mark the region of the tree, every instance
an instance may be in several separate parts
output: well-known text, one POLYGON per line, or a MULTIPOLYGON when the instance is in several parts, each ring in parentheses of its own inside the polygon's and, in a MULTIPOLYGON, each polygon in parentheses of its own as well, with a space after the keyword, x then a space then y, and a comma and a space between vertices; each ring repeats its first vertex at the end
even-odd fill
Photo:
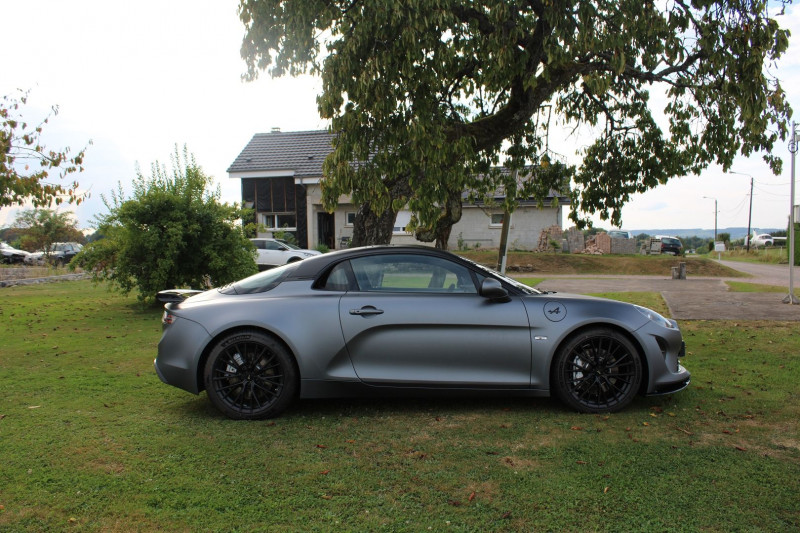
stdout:
POLYGON ((207 192, 211 180, 184 147, 182 156, 176 148, 172 158, 172 174, 156 161, 151 168, 151 176, 147 179, 139 170, 133 182, 132 198, 125 199, 121 183, 109 199, 102 197, 109 213, 97 216, 98 230, 105 237, 87 245, 73 262, 92 272, 95 280, 106 280, 125 294, 136 288, 142 301, 152 300, 158 291, 172 288, 216 286, 234 281, 257 271, 252 244, 247 240, 239 221, 247 218, 242 209, 219 201, 221 191, 207 192))
POLYGON ((518 198, 533 197, 541 201, 571 178, 573 202, 570 217, 583 226, 582 213, 596 213, 620 227, 622 206, 633 193, 646 191, 676 176, 697 173, 713 162, 728 170, 735 156, 761 151, 774 172, 782 162, 769 153, 775 142, 787 136, 786 120, 791 112, 777 79, 771 78, 765 67, 788 49, 788 34, 768 12, 767 1, 652 2, 607 0, 558 2, 493 0, 417 0, 405 2, 384 0, 242 0, 239 14, 246 28, 242 49, 249 80, 267 68, 272 76, 309 72, 322 75, 323 91, 318 98, 319 111, 337 134, 332 152, 325 162, 324 201, 331 210, 341 194, 349 194, 360 207, 355 218, 354 244, 387 242, 397 210, 408 204, 421 228, 435 228, 441 220, 461 216, 450 207, 455 194, 468 189, 480 195, 505 186, 511 208, 518 198), (552 112, 563 125, 592 130, 579 167, 562 166, 561 172, 533 173, 525 183, 511 183, 507 177, 514 172, 492 172, 501 162, 510 169, 548 169, 553 159, 547 140, 552 112))
POLYGON ((28 251, 41 250, 48 251, 53 242, 74 242, 85 243, 85 238, 77 227, 77 221, 70 212, 59 212, 48 209, 37 209, 24 210, 16 216, 14 227, 20 229, 19 236, 22 247, 28 251))
POLYGON ((77 181, 67 184, 55 183, 48 181, 52 172, 58 172, 58 179, 63 179, 70 174, 82 172, 85 149, 72 156, 69 146, 59 151, 47 149, 42 143, 40 138, 45 126, 58 112, 58 107, 52 107, 49 115, 38 125, 31 127, 21 119, 20 107, 27 103, 28 92, 21 92, 20 96, 3 96, 0 106, 0 118, 2 122, 0 133, 0 206, 20 205, 29 200, 37 207, 59 204, 66 198, 70 203, 80 204, 86 195, 77 191, 78 185, 77 181))

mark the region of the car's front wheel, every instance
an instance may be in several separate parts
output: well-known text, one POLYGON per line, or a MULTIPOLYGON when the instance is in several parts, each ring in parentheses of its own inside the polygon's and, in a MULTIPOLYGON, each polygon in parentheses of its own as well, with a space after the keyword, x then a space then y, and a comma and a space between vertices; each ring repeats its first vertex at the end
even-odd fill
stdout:
POLYGON ((570 339, 559 348, 554 361, 552 384, 557 396, 570 407, 582 412, 591 413, 612 412, 622 409, 632 402, 642 384, 643 366, 638 352, 630 340, 620 333, 612 329, 601 327, 596 327, 582 332, 570 339))
POLYGON ((204 371, 204 384, 211 402, 228 417, 235 419, 261 419, 279 416, 295 398, 298 385, 298 377, 292 356, 282 343, 272 337, 257 331, 239 331, 231 334, 221 339, 212 350, 207 360, 204 371))

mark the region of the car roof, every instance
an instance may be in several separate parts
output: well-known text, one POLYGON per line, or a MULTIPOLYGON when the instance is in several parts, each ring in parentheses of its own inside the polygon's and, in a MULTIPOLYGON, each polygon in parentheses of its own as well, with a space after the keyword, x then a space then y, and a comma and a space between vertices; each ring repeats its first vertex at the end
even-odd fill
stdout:
POLYGON ((327 253, 307 258, 297 264, 296 268, 288 275, 287 280, 297 280, 314 279, 324 270, 331 265, 340 261, 364 256, 393 253, 402 254, 420 254, 436 256, 458 261, 459 257, 449 252, 428 246, 418 245, 375 245, 334 251, 327 253))

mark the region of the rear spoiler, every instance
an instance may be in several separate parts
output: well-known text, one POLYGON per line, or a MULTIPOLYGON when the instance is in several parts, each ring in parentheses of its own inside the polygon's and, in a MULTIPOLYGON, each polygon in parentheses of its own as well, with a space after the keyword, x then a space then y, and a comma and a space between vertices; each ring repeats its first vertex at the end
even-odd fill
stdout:
POLYGON ((179 303, 192 296, 204 292, 203 290, 187 289, 171 289, 158 292, 156 296, 157 300, 164 303, 179 303))

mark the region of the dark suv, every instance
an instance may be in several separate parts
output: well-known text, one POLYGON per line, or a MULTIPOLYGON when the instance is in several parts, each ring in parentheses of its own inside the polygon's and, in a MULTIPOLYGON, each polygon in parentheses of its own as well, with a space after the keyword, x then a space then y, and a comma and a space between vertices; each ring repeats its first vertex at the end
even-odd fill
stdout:
POLYGON ((663 236, 659 236, 661 243, 661 254, 671 254, 678 257, 682 252, 682 244, 680 240, 675 237, 663 236))

